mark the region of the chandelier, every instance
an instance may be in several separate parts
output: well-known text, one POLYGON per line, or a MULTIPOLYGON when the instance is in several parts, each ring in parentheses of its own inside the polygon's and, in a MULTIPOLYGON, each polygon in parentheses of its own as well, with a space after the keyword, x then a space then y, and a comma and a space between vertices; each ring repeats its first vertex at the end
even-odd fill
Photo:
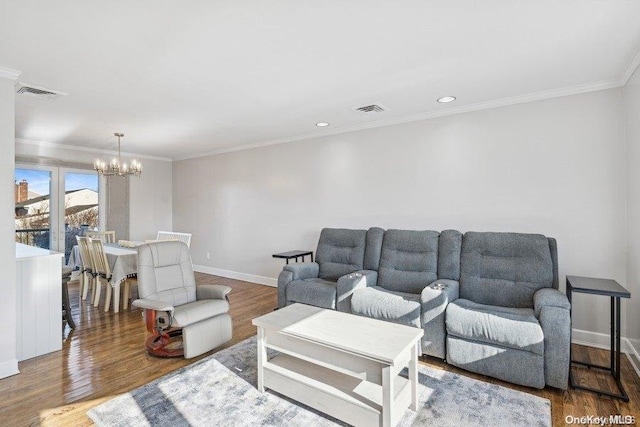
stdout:
POLYGON ((118 156, 111 159, 110 163, 106 163, 103 159, 97 158, 94 162, 94 169, 100 174, 106 176, 122 176, 124 177, 130 175, 140 176, 143 170, 142 165, 138 160, 132 159, 129 164, 121 159, 120 138, 125 135, 122 133, 113 133, 118 139, 118 156))

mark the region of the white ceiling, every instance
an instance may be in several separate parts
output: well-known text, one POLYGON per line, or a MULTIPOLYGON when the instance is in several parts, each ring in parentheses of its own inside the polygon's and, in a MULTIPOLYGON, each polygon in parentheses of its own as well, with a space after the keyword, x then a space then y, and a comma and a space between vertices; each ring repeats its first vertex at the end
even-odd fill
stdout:
POLYGON ((174 159, 361 128, 621 85, 625 82, 640 58, 640 0, 444 1, 332 0, 313 2, 291 0, 197 1, 137 0, 85 1, 1 0, 0 5, 0 66, 21 71, 20 81, 70 93, 57 102, 16 95, 16 138, 100 149, 115 149, 114 131, 124 132, 123 151, 174 159), (351 109, 376 102, 389 109, 374 116, 355 112, 351 109), (455 95, 459 99, 451 104, 437 104, 436 97, 455 95), (330 122, 329 128, 317 128, 315 122, 330 122))

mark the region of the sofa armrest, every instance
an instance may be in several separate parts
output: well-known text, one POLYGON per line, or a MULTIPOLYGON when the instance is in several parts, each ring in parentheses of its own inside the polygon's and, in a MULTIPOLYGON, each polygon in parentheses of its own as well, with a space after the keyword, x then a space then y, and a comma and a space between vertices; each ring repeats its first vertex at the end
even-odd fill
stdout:
POLYGON ((173 312, 174 306, 168 302, 156 300, 148 299, 137 299, 132 302, 132 306, 138 307, 143 309, 147 309, 157 311, 162 311, 173 312))
POLYGON ((446 335, 445 314, 447 306, 450 302, 459 298, 459 282, 454 280, 442 279, 438 279, 430 284, 422 290, 420 299, 422 308, 421 319, 424 331, 422 350, 423 353, 443 359, 446 357, 446 335))
POLYGON ((222 285, 216 285, 207 284, 196 286, 196 300, 211 299, 217 299, 228 300, 228 295, 231 291, 230 287, 222 285))
POLYGON ((570 345, 571 329, 570 304, 566 295, 553 288, 541 288, 534 295, 534 306, 535 314, 539 321, 544 335, 544 372, 546 385, 565 390, 567 389, 570 364, 570 345))
POLYGON ((570 310, 570 304, 566 295, 553 288, 542 288, 535 292, 533 297, 535 316, 538 318, 543 307, 556 307, 561 309, 570 310))
POLYGON ((278 308, 283 308, 286 304, 286 288, 289 283, 293 280, 293 274, 291 271, 287 271, 284 270, 280 272, 278 279, 277 288, 278 308))
POLYGON ((544 370, 545 384, 565 391, 568 387, 570 363, 571 327, 571 319, 569 309, 551 306, 542 306, 538 317, 544 338, 544 370))
POLYGON ((278 280, 278 308, 283 308, 286 304, 286 288, 289 283, 294 280, 301 280, 313 278, 317 278, 319 273, 319 265, 314 262, 304 262, 302 263, 294 263, 285 265, 279 275, 278 280))
POLYGON ((373 270, 360 270, 355 273, 358 273, 364 275, 366 280, 366 286, 368 287, 377 286, 378 272, 373 270))
POLYGON ((292 280, 301 280, 313 278, 317 278, 319 274, 319 264, 315 262, 305 262, 301 263, 294 263, 287 265, 283 266, 283 271, 287 271, 292 273, 292 280))
POLYGON ((338 311, 351 313, 351 299, 353 294, 356 289, 364 288, 368 286, 375 286, 377 282, 377 272, 372 270, 359 270, 359 271, 349 274, 343 276, 338 279, 336 288, 337 292, 337 296, 336 307, 338 311))

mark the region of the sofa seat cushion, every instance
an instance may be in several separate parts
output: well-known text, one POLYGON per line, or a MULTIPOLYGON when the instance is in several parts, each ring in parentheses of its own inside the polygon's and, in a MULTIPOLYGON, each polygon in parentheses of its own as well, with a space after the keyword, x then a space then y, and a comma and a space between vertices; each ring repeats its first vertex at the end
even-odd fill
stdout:
POLYGON ((221 314, 227 313, 229 310, 229 304, 226 300, 218 299, 203 299, 175 307, 174 314, 174 319, 173 326, 180 327, 184 327, 221 314))
POLYGON ((381 287, 375 286, 356 290, 352 297, 352 313, 359 315, 420 328, 421 326, 421 311, 420 294, 414 294, 391 291, 381 287))
POLYGON ((311 278, 313 279, 295 280, 286 285, 286 294, 287 304, 292 303, 302 303, 319 307, 334 309, 336 308, 336 282, 329 281, 318 278, 311 278))
POLYGON ((464 299, 459 299, 449 304, 446 311, 446 328, 448 334, 467 340, 497 345, 503 347, 527 351, 540 355, 544 355, 544 336, 540 325, 534 314, 533 309, 523 308, 513 308, 480 304, 464 299))

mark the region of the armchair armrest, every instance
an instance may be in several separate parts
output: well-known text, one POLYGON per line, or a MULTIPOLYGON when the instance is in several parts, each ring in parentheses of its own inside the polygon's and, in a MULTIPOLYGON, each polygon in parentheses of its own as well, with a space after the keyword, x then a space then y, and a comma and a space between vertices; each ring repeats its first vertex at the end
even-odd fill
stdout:
POLYGON ((228 300, 228 295, 231 291, 230 287, 222 285, 216 285, 207 284, 196 286, 196 300, 211 299, 217 299, 228 300))
POLYGON ((292 280, 301 280, 313 278, 317 278, 319 273, 319 264, 315 262, 305 262, 301 263, 298 263, 286 265, 283 267, 283 271, 287 271, 292 273, 292 280))
POLYGON ((156 311, 164 311, 173 312, 174 306, 167 302, 158 300, 146 299, 137 299, 132 302, 133 306, 145 309, 148 309, 156 311))
POLYGON ((446 359, 446 332, 445 317, 446 309, 449 303, 459 298, 459 282, 454 280, 442 279, 438 279, 430 284, 422 290, 420 297, 422 309, 421 320, 423 327, 424 333, 422 349, 423 353, 443 359, 446 359))
POLYGON ((533 297, 534 303, 534 309, 536 317, 538 318, 543 307, 554 307, 567 310, 570 310, 570 304, 566 295, 553 288, 542 288, 535 292, 533 297))
POLYGON ((351 313, 351 298, 355 290, 369 286, 375 286, 377 282, 377 272, 372 270, 359 270, 359 271, 345 275, 339 278, 337 282, 337 296, 336 307, 338 311, 351 313))

